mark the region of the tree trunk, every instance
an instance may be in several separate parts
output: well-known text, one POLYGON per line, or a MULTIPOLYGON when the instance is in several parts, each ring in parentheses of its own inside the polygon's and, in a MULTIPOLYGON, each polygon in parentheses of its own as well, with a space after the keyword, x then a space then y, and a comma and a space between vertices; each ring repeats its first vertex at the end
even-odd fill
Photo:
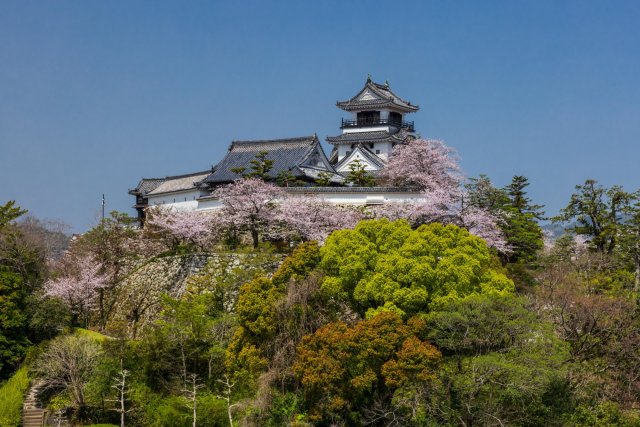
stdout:
POLYGON ((120 412, 121 424, 120 422, 121 427, 125 427, 125 411, 126 413, 125 406, 125 391, 126 383, 125 385, 126 379, 126 377, 123 372, 122 383, 122 387, 120 399, 120 412))
POLYGON ((259 243, 259 239, 258 230, 254 227, 252 227, 251 230, 251 234, 253 242, 253 246, 254 248, 258 248, 259 243))
POLYGON ((195 393, 195 376, 194 379, 194 389, 193 408, 193 422, 192 427, 197 427, 197 399, 195 393))
POLYGON ((639 293, 640 289, 640 257, 639 257, 635 259, 635 274, 634 291, 639 293))

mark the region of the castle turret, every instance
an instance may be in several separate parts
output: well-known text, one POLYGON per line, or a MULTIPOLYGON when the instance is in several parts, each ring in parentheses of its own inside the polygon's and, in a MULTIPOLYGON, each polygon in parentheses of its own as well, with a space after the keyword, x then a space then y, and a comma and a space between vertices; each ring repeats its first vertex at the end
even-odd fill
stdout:
POLYGON ((336 105, 352 115, 348 118, 341 121, 342 134, 335 137, 328 137, 326 141, 335 146, 330 156, 337 172, 348 172, 350 163, 359 159, 367 170, 378 170, 383 168, 394 146, 399 143, 404 143, 407 139, 414 138, 414 122, 405 120, 406 114, 418 111, 419 107, 404 100, 391 91, 388 82, 382 84, 374 83, 369 76, 364 87, 351 99, 344 101, 338 101, 336 105))

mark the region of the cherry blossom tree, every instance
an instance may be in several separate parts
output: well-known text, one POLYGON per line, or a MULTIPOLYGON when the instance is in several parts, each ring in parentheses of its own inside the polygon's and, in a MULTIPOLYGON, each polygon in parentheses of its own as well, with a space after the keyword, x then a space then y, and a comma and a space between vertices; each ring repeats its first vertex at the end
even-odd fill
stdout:
POLYGON ((508 244, 499 224, 502 219, 488 210, 474 207, 469 207, 460 210, 459 215, 459 225, 467 229, 472 234, 485 240, 488 246, 494 248, 499 252, 505 254, 510 253, 512 249, 508 244))
POLYGON ((220 214, 225 226, 229 229, 249 232, 253 242, 253 246, 257 247, 259 243, 259 236, 274 225, 274 214, 277 209, 277 201, 284 199, 285 193, 279 187, 256 178, 245 178, 217 189, 211 194, 223 203, 220 214))
POLYGON ((101 290, 108 285, 108 276, 102 272, 102 266, 89 256, 84 256, 74 260, 72 271, 55 279, 48 280, 44 285, 45 295, 61 299, 71 310, 78 317, 84 316, 85 323, 88 323, 89 310, 96 306, 101 290))
POLYGON ((509 248, 499 226, 500 218, 486 209, 464 206, 466 196, 462 188, 461 171, 455 151, 439 140, 418 139, 396 146, 381 176, 393 185, 418 189, 422 192, 420 199, 408 202, 388 203, 373 210, 373 216, 391 219, 406 219, 414 226, 427 223, 439 222, 446 224, 454 224, 466 228, 473 234, 484 239, 488 245, 503 253, 508 252, 509 248))
POLYGON ((277 220, 282 224, 284 229, 296 233, 303 241, 314 240, 322 243, 331 232, 339 229, 352 228, 364 217, 363 213, 354 207, 339 206, 317 197, 287 197, 279 204, 276 215, 277 220))
POLYGON ((192 211, 176 211, 158 207, 149 210, 149 218, 147 222, 147 226, 168 232, 174 238, 180 242, 187 242, 200 247, 204 247, 212 243, 217 235, 216 215, 210 212, 192 211))
POLYGON ((388 180, 393 186, 415 188, 427 193, 436 191, 450 194, 450 198, 457 198, 460 192, 461 177, 457 156, 455 150, 447 146, 441 140, 423 139, 414 139, 404 144, 400 144, 395 147, 386 167, 382 171, 381 178, 388 180))

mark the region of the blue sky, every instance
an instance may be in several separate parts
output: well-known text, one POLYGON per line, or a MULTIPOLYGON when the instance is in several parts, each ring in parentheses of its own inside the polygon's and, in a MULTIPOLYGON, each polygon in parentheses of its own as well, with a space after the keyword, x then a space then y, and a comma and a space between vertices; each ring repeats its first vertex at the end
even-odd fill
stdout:
POLYGON ((588 178, 634 190, 640 187, 640 28, 640 2, 634 1, 427 1, 405 2, 375 1, 184 2, 140 1, 0 1, 0 203, 13 199, 39 217, 63 220, 79 232, 96 223, 102 193, 106 193, 107 209, 131 212, 132 198, 126 193, 142 177, 178 174, 206 169, 221 160, 231 140, 294 137, 316 133, 322 138, 338 134, 342 113, 334 104, 357 93, 369 72, 375 81, 389 80, 393 90, 422 109, 412 117, 421 136, 441 139, 458 150, 464 171, 471 177, 485 172, 499 186, 507 184, 515 173, 530 178, 530 196, 553 214, 566 204, 574 186, 588 178))

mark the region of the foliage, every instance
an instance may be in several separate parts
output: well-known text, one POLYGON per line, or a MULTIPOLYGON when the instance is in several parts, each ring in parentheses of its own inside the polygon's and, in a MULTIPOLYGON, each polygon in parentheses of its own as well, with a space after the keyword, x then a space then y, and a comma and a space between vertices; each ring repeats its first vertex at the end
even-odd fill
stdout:
POLYGON ((370 404, 375 396, 382 396, 410 383, 422 383, 435 379, 434 370, 441 355, 434 347, 412 335, 410 330, 395 313, 381 313, 369 320, 361 321, 351 328, 342 322, 332 323, 318 330, 315 334, 305 337, 299 348, 299 357, 293 369, 301 381, 312 420, 326 423, 332 420, 348 420, 353 409, 370 404))
POLYGON ((492 425, 497 422, 507 425, 528 425, 551 424, 560 418, 564 409, 551 396, 559 390, 566 395, 567 387, 563 374, 565 361, 568 357, 568 346, 556 337, 550 324, 540 321, 533 312, 527 310, 524 299, 512 296, 472 295, 465 298, 448 301, 440 306, 438 310, 427 315, 421 332, 445 354, 445 368, 439 372, 441 382, 447 386, 440 390, 432 412, 436 417, 449 421, 460 420, 467 425, 473 424, 492 425))
POLYGON ((616 247, 621 221, 621 214, 637 196, 623 190, 621 186, 614 186, 608 189, 598 185, 597 181, 589 179, 584 184, 575 186, 576 191, 571 197, 569 203, 554 220, 566 222, 573 220, 577 221, 577 225, 571 227, 576 234, 586 236, 596 251, 612 254, 616 247))
POLYGON ((305 182, 295 177, 291 171, 282 171, 277 175, 276 180, 277 184, 282 187, 291 187, 303 185, 305 182))
POLYGON ((0 369, 1 377, 12 371, 19 363, 30 343, 26 336, 26 332, 27 318, 25 313, 26 291, 22 276, 16 273, 7 271, 4 267, 0 267, 0 369))
POLYGON ((267 180, 269 176, 268 177, 268 172, 273 168, 274 160, 270 159, 267 159, 268 152, 264 151, 260 151, 249 163, 251 164, 251 172, 244 175, 247 178, 255 178, 263 180, 267 180))
POLYGON ((596 405, 595 407, 581 406, 575 409, 575 413, 571 415, 570 420, 573 425, 580 427, 602 427, 609 426, 632 427, 636 427, 640 425, 640 414, 624 411, 614 402, 606 401, 596 405))
POLYGON ((28 369, 25 367, 20 367, 0 388, 0 425, 8 427, 14 426, 16 427, 20 425, 24 396, 29 386, 30 382, 28 374, 28 369))
MULTIPOLYGON (((525 189, 529 184, 528 179, 522 176, 514 176, 511 183, 504 189, 495 188, 486 174, 476 178, 471 178, 465 186, 466 192, 466 198, 465 203, 472 208, 486 213, 490 213, 492 217, 498 219, 494 225, 498 227, 505 240, 505 247, 510 250, 501 250, 501 254, 504 261, 512 263, 533 261, 543 244, 542 231, 537 221, 543 217, 542 206, 531 204, 531 200, 527 196, 525 189)), ((497 228, 489 227, 487 233, 497 228)))
POLYGON ((366 166, 361 160, 357 159, 349 163, 349 171, 345 179, 345 183, 350 184, 361 187, 369 187, 374 185, 375 181, 372 174, 366 170, 366 166))
POLYGON ((334 175, 334 174, 327 172, 322 172, 318 173, 318 175, 315 181, 317 185, 322 186, 329 186, 331 182, 331 180, 334 175))
POLYGON ((29 339, 34 342, 38 342, 51 339, 58 335, 62 331, 72 326, 72 315, 69 309, 64 302, 57 298, 45 297, 32 294, 27 297, 25 312, 28 318, 28 327, 29 339))
POLYGON ((29 294, 35 292, 39 287, 45 268, 44 253, 41 245, 25 238, 15 220, 27 212, 17 206, 11 201, 0 206, 0 379, 7 378, 18 365, 30 343, 27 337, 28 333, 27 301, 29 294))
POLYGON ((330 297, 351 300, 361 313, 388 304, 409 315, 428 310, 446 300, 459 298, 474 293, 507 294, 513 292, 513 283, 492 265, 492 257, 484 242, 458 227, 436 224, 424 225, 413 231, 406 221, 390 222, 386 220, 362 221, 354 230, 341 230, 332 234, 321 251, 322 258, 321 265, 327 275, 322 288, 330 297))

